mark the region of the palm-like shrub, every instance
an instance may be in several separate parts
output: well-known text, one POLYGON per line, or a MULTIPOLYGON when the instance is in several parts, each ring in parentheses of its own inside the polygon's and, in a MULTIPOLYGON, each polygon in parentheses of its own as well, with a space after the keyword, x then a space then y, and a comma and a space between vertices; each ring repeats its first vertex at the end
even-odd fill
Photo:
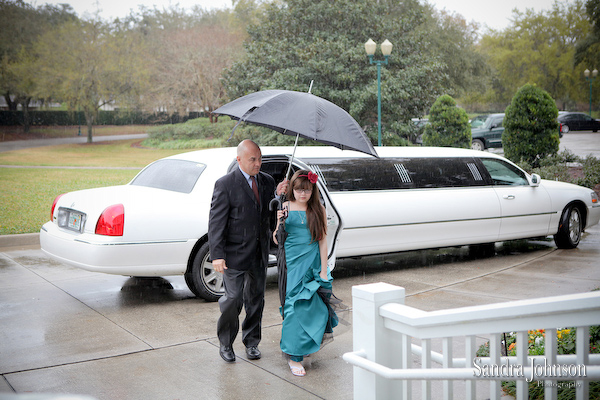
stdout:
POLYGON ((471 129, 468 120, 468 116, 465 110, 456 106, 456 102, 450 95, 441 95, 434 103, 431 108, 429 116, 429 123, 425 129, 423 136, 423 145, 428 146, 454 147, 471 148, 471 129))
POLYGON ((519 89, 506 109, 504 123, 505 129, 502 136, 502 144, 505 156, 514 162, 526 162, 535 167, 539 166, 539 161, 550 155, 557 154, 559 147, 559 137, 557 117, 558 111, 554 101, 546 91, 530 84, 528 84, 519 89))

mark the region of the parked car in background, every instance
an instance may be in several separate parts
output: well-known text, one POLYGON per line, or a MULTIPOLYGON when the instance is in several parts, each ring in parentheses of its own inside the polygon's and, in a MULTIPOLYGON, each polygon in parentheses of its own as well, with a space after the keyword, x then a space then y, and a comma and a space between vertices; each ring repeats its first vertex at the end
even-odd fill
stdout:
POLYGON ((499 113, 495 114, 491 114, 487 115, 482 125, 478 128, 471 128, 472 144, 471 149, 483 151, 488 148, 498 148, 502 147, 502 134, 504 130, 503 123, 504 113, 499 113))
MULTIPOLYGON (((426 147, 377 147, 380 159, 356 152, 321 146, 297 148, 293 169, 310 169, 319 175, 318 183, 327 213, 327 236, 330 264, 332 268, 335 258, 354 257, 403 251, 465 245, 484 246, 500 241, 553 235, 558 248, 576 248, 585 228, 597 224, 600 219, 600 205, 597 194, 590 189, 562 182, 541 180, 538 175, 530 175, 506 159, 496 154, 465 149, 426 147)), ((89 271, 140 277, 183 275, 190 290, 198 296, 210 301, 216 301, 223 293, 222 275, 213 271, 207 239, 209 209, 216 180, 237 166, 235 147, 189 152, 161 159, 145 167, 129 184, 70 192, 57 197, 52 205, 50 219, 40 230, 41 249, 55 259, 89 271)), ((262 169, 280 182, 286 172, 292 151, 292 147, 262 147, 262 169)), ((276 250, 273 245, 271 261, 275 261, 276 250)))
POLYGON ((411 141, 416 144, 422 145, 422 140, 423 134, 425 130, 425 127, 429 122, 427 118, 412 118, 411 121, 413 125, 415 134, 414 141, 411 137, 411 141))
POLYGON ((564 134, 570 131, 579 131, 590 130, 596 133, 600 128, 600 121, 597 120, 584 113, 578 112, 559 112, 558 121, 560 124, 560 132, 564 134))
POLYGON ((483 114, 475 117, 471 120, 469 121, 472 129, 479 128, 484 124, 489 114, 483 114))

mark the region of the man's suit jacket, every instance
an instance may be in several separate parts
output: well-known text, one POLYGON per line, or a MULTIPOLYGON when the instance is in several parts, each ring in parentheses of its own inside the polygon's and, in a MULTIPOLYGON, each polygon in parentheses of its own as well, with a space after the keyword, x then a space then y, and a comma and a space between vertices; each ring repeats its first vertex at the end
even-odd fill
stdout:
POLYGON ((257 176, 260 200, 260 207, 257 203, 253 192, 241 171, 238 167, 218 180, 215 184, 210 211, 208 235, 211 259, 225 259, 227 268, 245 270, 258 266, 267 266, 270 241, 270 234, 272 214, 269 210, 269 202, 274 197, 275 185, 274 179, 268 174, 260 172, 257 176))

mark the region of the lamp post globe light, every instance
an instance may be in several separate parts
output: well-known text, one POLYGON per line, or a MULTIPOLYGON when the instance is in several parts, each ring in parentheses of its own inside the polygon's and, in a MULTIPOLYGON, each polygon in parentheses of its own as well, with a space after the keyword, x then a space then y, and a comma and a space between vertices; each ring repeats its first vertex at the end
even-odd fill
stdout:
POLYGON ((378 146, 382 146, 381 127, 381 65, 388 65, 388 59, 391 53, 393 46, 391 42, 387 39, 380 45, 384 60, 374 60, 374 56, 376 51, 377 45, 371 38, 365 44, 365 50, 368 56, 370 64, 377 64, 377 74, 378 96, 378 146))
POLYGON ((595 69, 590 73, 589 68, 584 71, 585 78, 589 81, 590 88, 589 101, 589 112, 590 118, 592 115, 592 83, 594 79, 598 75, 598 71, 599 70, 595 69))

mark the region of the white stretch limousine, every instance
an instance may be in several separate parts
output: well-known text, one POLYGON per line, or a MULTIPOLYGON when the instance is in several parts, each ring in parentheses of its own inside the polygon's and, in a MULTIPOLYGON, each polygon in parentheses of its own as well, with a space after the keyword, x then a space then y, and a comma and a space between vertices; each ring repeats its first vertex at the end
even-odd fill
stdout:
MULTIPOLYGON (((337 258, 441 247, 492 243, 498 241, 554 235, 557 247, 572 248, 577 246, 586 227, 597 224, 600 218, 600 203, 595 192, 590 189, 562 182, 542 180, 536 175, 529 175, 505 158, 490 153, 462 149, 422 147, 379 147, 379 159, 364 154, 327 147, 298 147, 292 169, 310 169, 317 173, 328 216, 328 237, 331 266, 337 258)), ((207 241, 208 215, 215 181, 236 166, 236 149, 232 147, 189 152, 159 160, 146 167, 127 185, 77 191, 58 196, 51 208, 52 220, 42 227, 40 238, 42 250, 57 260, 91 271, 131 276, 155 276, 184 275, 189 288, 198 296, 211 301, 217 300, 223 292, 221 276, 212 270, 207 241)), ((263 170, 281 182, 288 165, 292 149, 287 147, 263 147, 263 170)))

